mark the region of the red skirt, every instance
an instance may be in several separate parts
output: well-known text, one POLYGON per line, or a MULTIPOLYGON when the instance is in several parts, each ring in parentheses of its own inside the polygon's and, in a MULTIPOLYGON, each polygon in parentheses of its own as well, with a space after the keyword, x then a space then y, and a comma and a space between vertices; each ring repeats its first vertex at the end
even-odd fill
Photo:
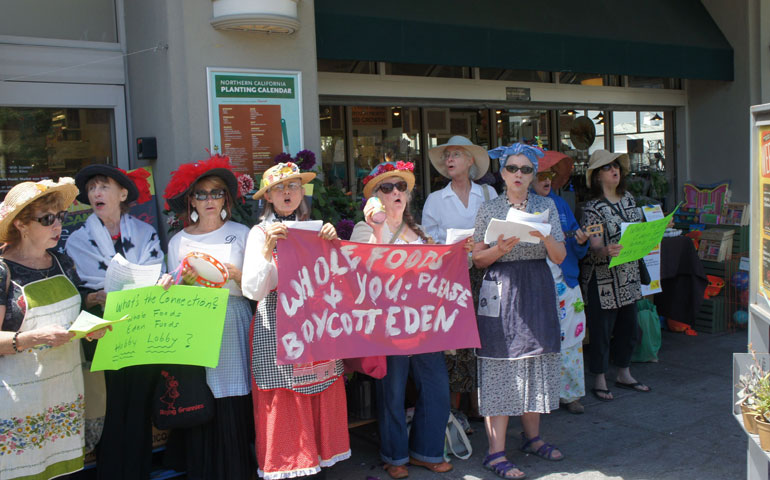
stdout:
POLYGON ((324 391, 313 395, 304 395, 285 389, 262 391, 256 388, 252 391, 256 434, 256 452, 260 476, 268 480, 298 477, 318 473, 321 467, 329 467, 342 460, 349 458, 351 454, 347 425, 348 421, 344 380, 340 378, 324 391))

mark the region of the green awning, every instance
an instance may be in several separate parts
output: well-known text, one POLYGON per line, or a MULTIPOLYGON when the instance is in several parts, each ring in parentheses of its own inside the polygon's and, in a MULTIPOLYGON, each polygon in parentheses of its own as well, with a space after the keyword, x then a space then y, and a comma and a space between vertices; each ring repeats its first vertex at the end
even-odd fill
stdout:
POLYGON ((699 0, 552 0, 540 1, 508 0, 315 0, 317 55, 319 59, 383 61, 388 62, 594 73, 733 81, 733 49, 699 0))

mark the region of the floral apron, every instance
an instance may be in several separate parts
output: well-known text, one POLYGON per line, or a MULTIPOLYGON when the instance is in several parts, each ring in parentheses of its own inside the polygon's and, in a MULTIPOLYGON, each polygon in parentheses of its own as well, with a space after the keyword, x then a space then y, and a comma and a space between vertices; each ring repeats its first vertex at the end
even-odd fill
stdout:
MULTIPOLYGON (((84 391, 79 342, 73 341, 55 348, 45 345, 30 348, 14 355, 0 356, 0 479, 18 478, 47 479, 83 469, 84 443, 84 391)), ((26 313, 19 331, 26 331, 50 325, 60 325, 67 329, 74 321, 81 310, 81 298, 72 282, 65 275, 61 274, 22 286, 13 283, 22 290, 22 298, 26 303, 26 313)))
POLYGON ((560 331, 561 347, 562 351, 583 343, 582 342, 585 336, 585 320, 584 305, 581 291, 579 286, 569 287, 564 280, 561 267, 547 259, 548 264, 554 280, 557 298, 557 308, 560 326, 560 331))

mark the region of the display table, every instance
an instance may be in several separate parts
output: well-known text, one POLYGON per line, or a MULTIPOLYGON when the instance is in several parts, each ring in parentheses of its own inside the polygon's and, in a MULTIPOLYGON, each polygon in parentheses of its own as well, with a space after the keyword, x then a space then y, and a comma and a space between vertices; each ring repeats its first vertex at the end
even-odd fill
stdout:
POLYGON ((664 237, 661 242, 660 265, 661 270, 660 274, 662 291, 654 296, 654 301, 659 315, 692 325, 695 323, 695 317, 701 306, 705 289, 708 282, 700 259, 690 238, 683 236, 676 237, 664 237))

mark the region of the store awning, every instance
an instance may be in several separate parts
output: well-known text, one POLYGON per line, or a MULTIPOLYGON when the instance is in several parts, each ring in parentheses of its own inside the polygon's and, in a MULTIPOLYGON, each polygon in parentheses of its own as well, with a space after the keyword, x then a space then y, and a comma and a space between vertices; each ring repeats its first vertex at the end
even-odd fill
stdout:
POLYGON ((319 59, 384 61, 388 62, 594 73, 733 81, 733 49, 699 0, 551 0, 538 2, 518 0, 315 0, 317 55, 319 59))

